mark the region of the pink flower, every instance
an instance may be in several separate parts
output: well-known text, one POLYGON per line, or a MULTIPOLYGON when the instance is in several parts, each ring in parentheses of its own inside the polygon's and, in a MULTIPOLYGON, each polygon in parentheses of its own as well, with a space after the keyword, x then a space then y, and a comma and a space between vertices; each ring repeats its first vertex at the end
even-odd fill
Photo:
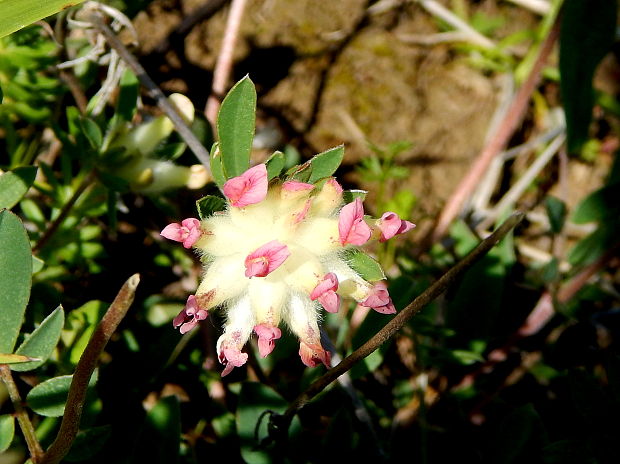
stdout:
POLYGON ((359 303, 360 305, 371 308, 380 313, 385 314, 393 314, 397 312, 388 293, 386 283, 383 281, 379 281, 374 285, 366 299, 359 303))
POLYGON ((310 300, 318 300, 321 304, 329 313, 337 313, 340 303, 340 296, 335 293, 338 288, 338 281, 337 276, 333 273, 328 273, 323 278, 310 294, 310 300))
POLYGON ((312 199, 308 199, 304 204, 303 208, 298 212, 295 214, 294 221, 292 221, 296 224, 304 220, 310 208, 312 201, 312 199))
POLYGON ((223 347, 218 355, 219 362, 225 366, 225 367, 221 374, 222 377, 226 376, 232 371, 234 367, 240 367, 246 363, 248 358, 248 353, 243 353, 237 348, 223 347))
POLYGON ((340 243, 343 245, 349 244, 358 245, 362 245, 368 241, 371 235, 371 230, 364 220, 364 211, 362 202, 360 198, 356 198, 354 202, 349 203, 342 208, 340 213, 338 226, 340 243))
POLYGON ((309 367, 316 367, 319 363, 323 363, 327 368, 331 368, 331 354, 327 351, 322 348, 320 344, 306 343, 301 340, 300 345, 299 354, 303 363, 309 367))
POLYGON ((378 221, 378 226, 381 232, 380 242, 384 242, 389 239, 397 235, 405 233, 414 228, 415 224, 405 220, 401 220, 397 214, 392 212, 385 212, 378 221))
POLYGON ((263 163, 249 169, 241 175, 230 179, 224 184, 223 189, 225 196, 229 199, 232 206, 239 207, 243 207, 249 205, 258 203, 266 198, 268 187, 268 180, 266 167, 263 163))
POLYGON ((272 240, 257 249, 246 257, 245 262, 245 276, 249 278, 252 277, 265 277, 276 269, 289 257, 290 253, 287 246, 276 240, 272 240))
POLYGON ((162 236, 173 241, 182 242, 185 248, 190 248, 196 243, 202 234, 200 220, 193 218, 188 218, 183 220, 181 224, 175 223, 170 224, 163 229, 160 233, 162 236))
POLYGON ((275 347, 275 340, 281 338, 281 331, 279 328, 275 327, 265 324, 259 324, 254 327, 254 332, 257 334, 258 338, 259 353, 263 358, 270 354, 275 347))
POLYGON ((282 184, 282 186, 283 190, 288 191, 296 192, 297 191, 306 191, 311 190, 315 187, 313 186, 315 185, 296 181, 287 181, 282 184))
POLYGON ((202 320, 206 319, 208 315, 207 311, 199 308, 196 299, 195 295, 190 295, 187 300, 185 308, 173 319, 173 326, 176 328, 180 327, 180 333, 184 334, 192 329, 202 320))

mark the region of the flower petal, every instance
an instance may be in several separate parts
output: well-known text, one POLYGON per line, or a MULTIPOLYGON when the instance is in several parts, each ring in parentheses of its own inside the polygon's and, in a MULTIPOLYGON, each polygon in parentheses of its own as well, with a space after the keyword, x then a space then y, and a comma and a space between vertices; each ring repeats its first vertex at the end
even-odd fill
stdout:
POLYGON ((201 321, 208 317, 208 313, 205 309, 200 309, 196 298, 194 295, 190 295, 183 310, 174 318, 173 325, 175 328, 179 328, 181 334, 185 334, 191 330, 201 321))
POLYGON ((268 184, 267 170, 265 164, 261 164, 249 169, 241 175, 230 179, 224 184, 223 189, 225 196, 229 199, 232 206, 239 207, 243 207, 249 205, 258 203, 264 200, 267 194, 268 184))
POLYGON ((393 212, 385 212, 377 222, 377 224, 381 232, 380 242, 384 242, 396 235, 405 233, 414 228, 415 224, 405 220, 401 220, 397 214, 393 212))
POLYGON ((191 248, 202 235, 201 224, 199 220, 194 218, 188 218, 183 220, 181 224, 175 223, 169 224, 159 233, 166 238, 174 241, 181 242, 185 248, 191 248))
POLYGON ((160 235, 170 240, 181 242, 183 241, 183 229, 181 225, 177 223, 171 223, 164 228, 160 233, 160 235))
POLYGON ((287 246, 276 240, 272 240, 257 249, 246 257, 245 262, 246 269, 245 274, 246 277, 265 277, 276 269, 290 256, 290 252, 287 246))
POLYGON ((300 343, 299 356, 304 364, 309 367, 315 367, 322 362, 327 368, 331 368, 331 355, 328 351, 324 350, 319 343, 306 343, 302 341, 300 343))
POLYGON ((358 245, 362 245, 370 239, 371 234, 371 230, 364 220, 364 211, 362 202, 360 198, 356 198, 354 201, 346 205, 341 209, 338 226, 340 243, 343 245, 349 244, 358 245))
POLYGON ((397 312, 388 293, 386 284, 383 280, 376 283, 370 291, 368 296, 360 304, 360 305, 371 308, 378 312, 385 314, 393 314, 397 312))
POLYGON ((222 377, 226 376, 232 371, 234 367, 240 367, 244 365, 247 361, 248 357, 248 353, 242 353, 239 349, 235 348, 231 348, 225 347, 220 352, 218 356, 220 363, 224 364, 225 367, 221 374, 222 377))
POLYGON ((287 181, 282 184, 282 189, 286 191, 306 191, 311 190, 315 187, 313 186, 315 185, 302 182, 294 181, 287 181))
POLYGON ((259 353, 263 358, 270 354, 275 347, 275 340, 281 338, 281 331, 279 328, 267 325, 268 324, 259 324, 254 327, 254 332, 257 334, 258 338, 259 353))

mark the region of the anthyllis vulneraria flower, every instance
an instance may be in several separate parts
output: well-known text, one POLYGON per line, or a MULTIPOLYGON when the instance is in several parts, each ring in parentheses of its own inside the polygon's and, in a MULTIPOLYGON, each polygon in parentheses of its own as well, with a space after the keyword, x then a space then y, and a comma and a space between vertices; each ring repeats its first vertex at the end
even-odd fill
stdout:
POLYGON ((330 367, 330 354, 321 346, 319 324, 321 306, 328 312, 337 313, 342 297, 352 298, 360 304, 385 314, 396 313, 384 281, 368 282, 350 266, 348 259, 351 251, 373 239, 383 241, 412 229, 415 225, 390 211, 377 219, 365 218, 362 200, 358 198, 343 206, 343 190, 334 178, 327 179, 321 187, 293 180, 268 182, 266 165, 260 164, 229 180, 222 186, 227 202, 226 209, 202 220, 189 218, 164 228, 160 235, 196 249, 201 255, 205 266, 204 275, 195 295, 190 296, 184 309, 172 322, 184 334, 206 318, 209 311, 219 306, 224 308, 226 315, 223 335, 216 341, 219 361, 224 365, 223 376, 245 363, 249 355, 241 351, 253 332, 257 335, 260 355, 264 357, 271 353, 281 335, 279 324, 283 320, 300 341, 299 355, 306 366, 313 367, 321 363, 330 367))

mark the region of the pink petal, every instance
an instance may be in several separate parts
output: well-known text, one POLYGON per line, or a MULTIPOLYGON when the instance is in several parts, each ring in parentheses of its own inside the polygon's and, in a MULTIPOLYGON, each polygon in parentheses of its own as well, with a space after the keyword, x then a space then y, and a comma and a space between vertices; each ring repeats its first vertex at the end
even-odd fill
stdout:
POLYGON ((241 207, 261 202, 267 196, 268 180, 266 167, 263 163, 249 169, 241 175, 230 179, 224 184, 223 189, 225 196, 229 199, 232 206, 241 207))
POLYGON ((376 283, 365 300, 359 303, 360 305, 371 308, 378 312, 385 314, 392 314, 396 312, 396 310, 394 306, 387 290, 387 286, 384 280, 376 283))
POLYGON ((315 300, 321 295, 329 291, 333 291, 338 289, 338 281, 337 276, 333 273, 327 273, 323 278, 317 285, 311 293, 310 296, 311 300, 315 300))
POLYGON ((169 224, 159 233, 166 238, 174 241, 181 242, 185 248, 190 248, 199 239, 202 234, 201 225, 199 220, 194 218, 188 218, 183 220, 181 224, 175 223, 169 224))
POLYGON ((381 236, 379 240, 380 242, 384 242, 389 239, 399 234, 405 233, 415 227, 415 225, 409 221, 401 220, 397 214, 392 212, 387 212, 383 214, 378 222, 378 226, 381 231, 381 236))
POLYGON ((273 240, 263 245, 247 256, 245 260, 245 265, 246 269, 245 274, 246 277, 264 277, 275 270, 290 256, 290 252, 287 246, 276 240, 273 240))
POLYGON ((179 242, 183 241, 183 233, 182 226, 177 223, 173 223, 166 226, 159 234, 170 240, 179 242))
POLYGON ((318 297, 318 300, 325 309, 327 311, 331 313, 335 313, 338 311, 340 304, 340 296, 333 291, 329 291, 318 297))
POLYGON ((356 198, 355 201, 348 204, 343 207, 340 212, 338 228, 340 241, 342 245, 350 244, 357 245, 362 245, 370 239, 371 234, 371 230, 364 220, 364 211, 362 202, 360 198, 356 198))
POLYGON ((283 190, 288 191, 302 191, 311 190, 315 187, 313 186, 315 185, 296 181, 287 181, 282 184, 282 186, 283 190))
POLYGON ((306 343, 302 341, 300 344, 299 354, 303 363, 309 367, 316 367, 319 363, 323 363, 327 368, 332 367, 330 366, 331 360, 331 354, 327 351, 322 348, 320 344, 306 343))
POLYGON ((246 363, 248 358, 248 354, 242 353, 239 349, 233 348, 223 348, 219 354, 218 358, 221 363, 225 365, 225 367, 221 374, 222 377, 226 376, 232 371, 234 367, 240 367, 246 363))
POLYGON ((275 327, 265 324, 259 324, 254 327, 254 332, 257 334, 258 338, 259 353, 263 358, 270 354, 275 347, 275 340, 281 338, 281 331, 279 328, 275 327))
POLYGON ((173 325, 175 328, 179 328, 181 334, 185 334, 195 327, 200 322, 208 317, 208 311, 199 308, 197 301, 194 295, 190 295, 183 310, 174 318, 173 325))
POLYGON ((308 199, 305 203, 304 206, 301 211, 298 212, 295 216, 294 223, 296 224, 304 220, 308 212, 312 202, 312 199, 308 199))

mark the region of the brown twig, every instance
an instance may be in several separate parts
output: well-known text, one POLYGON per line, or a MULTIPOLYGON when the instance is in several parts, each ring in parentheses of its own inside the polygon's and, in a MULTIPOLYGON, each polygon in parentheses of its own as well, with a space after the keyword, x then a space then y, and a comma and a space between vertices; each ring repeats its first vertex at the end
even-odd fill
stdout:
POLYGON ((232 68, 233 56, 234 50, 237 40, 244 11, 247 4, 247 0, 233 0, 229 12, 225 31, 220 51, 215 66, 211 94, 208 99, 205 110, 205 115, 208 121, 215 127, 221 99, 225 92, 232 68))
POLYGON ((42 464, 58 464, 68 452, 78 432, 83 407, 90 378, 107 343, 126 314, 133 301, 140 278, 138 274, 134 274, 125 283, 120 290, 91 337, 76 367, 70 387, 63 417, 60 428, 54 441, 45 453, 40 462, 42 464))
POLYGON ((453 220, 459 213, 466 199, 470 196, 495 156, 501 152, 508 142, 524 115, 531 96, 537 85, 541 71, 551 52, 559 34, 561 14, 558 14, 551 30, 540 48, 538 56, 527 79, 516 94, 511 105, 497 131, 481 152, 469 171, 461 181, 449 199, 440 215, 435 227, 424 240, 425 244, 435 242, 444 236, 453 220))
POLYGON ((35 433, 33 425, 25 409, 22 404, 22 400, 16 385, 14 382, 9 365, 0 365, 0 376, 5 384, 14 407, 17 419, 27 444, 32 463, 38 463, 43 455, 43 451, 35 433))
POLYGON ((520 211, 511 216, 492 234, 484 240, 469 254, 447 272, 392 319, 375 335, 341 362, 314 382, 291 403, 283 415, 272 417, 273 429, 279 438, 286 437, 289 426, 295 414, 314 397, 340 376, 352 368, 354 364, 368 356, 393 336, 415 315, 423 308, 444 292, 447 288, 453 284, 459 276, 475 262, 483 256, 510 232, 514 227, 520 223, 524 216, 520 211))
POLYGON ((99 13, 95 12, 88 17, 94 27, 104 36, 107 42, 118 54, 121 58, 129 67, 149 93, 159 107, 173 123, 178 133, 206 169, 210 172, 210 158, 208 152, 192 131, 173 104, 168 100, 161 90, 148 75, 143 67, 133 55, 118 38, 114 32, 104 23, 99 13))

